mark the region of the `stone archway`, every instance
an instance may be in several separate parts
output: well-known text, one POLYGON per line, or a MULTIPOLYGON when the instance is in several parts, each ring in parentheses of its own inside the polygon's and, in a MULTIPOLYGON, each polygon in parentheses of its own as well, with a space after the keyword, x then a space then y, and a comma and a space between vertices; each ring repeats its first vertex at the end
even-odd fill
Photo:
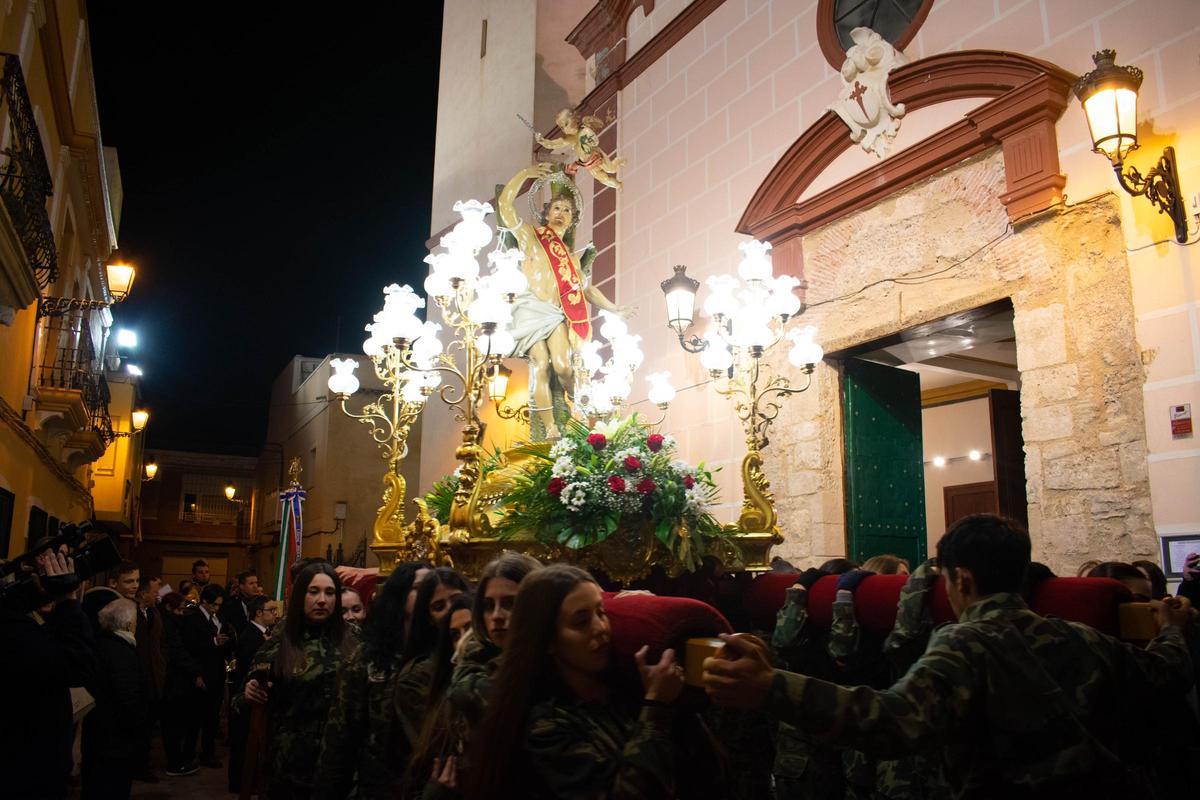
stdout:
MULTIPOLYGON (((798 203, 797 179, 817 175, 797 155, 821 140, 821 121, 801 137, 763 184, 738 227, 779 243, 777 263, 808 281, 806 322, 817 325, 829 353, 1009 297, 1014 307, 1029 516, 1035 555, 1061 574, 1070 574, 1087 556, 1129 560, 1154 554, 1156 542, 1151 516, 1142 395, 1143 371, 1135 338, 1132 294, 1116 198, 1107 195, 1066 209, 1057 200, 1063 184, 1016 199, 1020 204, 1037 195, 1043 208, 1024 209, 1014 220, 1013 169, 1029 167, 1028 148, 1007 144, 1021 132, 991 135, 973 112, 931 140, 970 127, 979 141, 967 155, 944 148, 942 160, 924 165, 921 177, 900 179, 888 191, 851 198, 837 213, 813 217, 798 203)), ((836 364, 818 367, 812 391, 796 396, 783 413, 788 417, 765 456, 767 475, 777 476, 775 488, 786 540, 778 553, 799 560, 843 554, 845 543, 840 375, 836 364)), ((1038 64, 1040 75, 1000 94, 988 105, 1036 103, 1020 94, 1059 91, 1069 76, 1039 61, 1001 54, 1013 63, 1038 64)), ((1057 175, 1057 146, 1053 139, 1053 117, 1029 135, 1051 137, 1037 149, 1055 157, 1034 159, 1057 175)), ((781 356, 774 366, 786 374, 793 370, 781 356)))

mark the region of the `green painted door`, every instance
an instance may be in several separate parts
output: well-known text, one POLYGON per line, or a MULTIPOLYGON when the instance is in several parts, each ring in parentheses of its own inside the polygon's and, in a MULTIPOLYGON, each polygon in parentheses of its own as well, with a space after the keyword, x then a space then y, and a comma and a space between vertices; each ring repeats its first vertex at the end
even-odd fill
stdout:
POLYGON ((846 502, 847 534, 850 558, 860 562, 876 554, 891 553, 907 558, 913 568, 927 557, 920 385, 917 373, 852 358, 844 362, 843 401, 845 441, 846 502))

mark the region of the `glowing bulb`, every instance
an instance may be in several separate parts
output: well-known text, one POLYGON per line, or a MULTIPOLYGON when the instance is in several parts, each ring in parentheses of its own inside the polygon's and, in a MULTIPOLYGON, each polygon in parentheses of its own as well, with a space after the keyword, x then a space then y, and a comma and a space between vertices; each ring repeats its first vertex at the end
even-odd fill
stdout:
POLYGON ((939 455, 934 457, 932 460, 932 465, 938 468, 942 468, 946 466, 947 461, 945 457, 939 455))
POLYGON ((968 454, 968 458, 972 461, 980 461, 982 458, 982 453, 978 450, 971 450, 968 454))

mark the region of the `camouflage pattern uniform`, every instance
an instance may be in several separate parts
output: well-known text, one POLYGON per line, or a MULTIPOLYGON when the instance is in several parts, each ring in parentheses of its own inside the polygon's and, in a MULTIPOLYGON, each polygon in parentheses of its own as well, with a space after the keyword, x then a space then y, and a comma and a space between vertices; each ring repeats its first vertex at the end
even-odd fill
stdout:
MULTIPOLYGON (((773 773, 776 799, 781 800, 834 800, 844 797, 841 755, 828 747, 817 745, 805 738, 795 726, 781 720, 777 724, 773 773)), ((805 627, 808 620, 807 591, 789 587, 784 604, 777 615, 776 625, 770 640, 778 665, 804 669, 821 653, 815 652, 815 642, 805 636, 805 627)))
POLYGON ((1144 651, 1081 625, 1036 615, 1017 594, 999 593, 968 606, 957 623, 935 631, 926 652, 898 683, 886 690, 842 686, 797 674, 778 671, 766 706, 804 732, 837 746, 852 747, 885 759, 936 750, 952 797, 980 798, 1095 796, 1132 796, 1127 771, 1113 745, 1121 733, 1121 701, 1160 702, 1166 694, 1186 692, 1192 680, 1191 666, 1181 630, 1168 626, 1144 651))
POLYGON ((472 635, 464 645, 446 691, 446 697, 457 717, 464 721, 468 729, 478 725, 486 708, 500 653, 499 648, 472 635))
POLYGON ((395 796, 410 753, 412 736, 405 729, 405 722, 397 715, 394 701, 399 667, 384 671, 367 662, 360 646, 338 672, 336 697, 324 732, 315 794, 317 798, 344 799, 356 785, 358 798, 391 798, 395 796))
POLYGON ((611 800, 650 800, 675 797, 675 769, 672 730, 675 714, 669 707, 646 703, 637 715, 619 703, 591 703, 566 701, 555 698, 535 705, 531 710, 523 749, 543 790, 531 792, 531 796, 562 798, 607 798, 611 800))
MULTIPOLYGON (((273 677, 269 695, 270 725, 270 747, 266 774, 271 785, 279 784, 287 790, 309 791, 314 783, 324 727, 334 699, 338 666, 342 658, 339 648, 325 637, 316 632, 306 631, 303 646, 305 669, 289 678, 273 677)), ((284 637, 275 636, 264 643, 254 658, 254 665, 274 664, 284 637)))

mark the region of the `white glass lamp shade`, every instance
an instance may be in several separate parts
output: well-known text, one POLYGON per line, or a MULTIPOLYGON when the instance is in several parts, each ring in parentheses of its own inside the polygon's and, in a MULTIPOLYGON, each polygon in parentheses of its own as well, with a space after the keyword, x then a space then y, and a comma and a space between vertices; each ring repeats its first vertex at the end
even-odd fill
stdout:
POLYGON ((422 327, 421 336, 414 341, 411 348, 413 362, 423 369, 431 369, 438 356, 443 352, 443 344, 439 336, 441 328, 439 324, 427 321, 422 327))
POLYGON ((154 460, 144 463, 144 469, 146 480, 153 480, 157 473, 159 468, 158 464, 154 460))
POLYGON ((462 242, 477 252, 492 240, 492 231, 489 225, 485 222, 484 217, 493 212, 493 208, 490 204, 472 199, 467 201, 457 201, 452 209, 461 215, 461 221, 454 226, 454 230, 462 242))
POLYGON ((1137 95, 1144 76, 1141 70, 1131 66, 1119 66, 1115 64, 1116 53, 1112 50, 1102 50, 1092 55, 1096 68, 1080 78, 1073 88, 1084 109, 1094 150, 1107 156, 1118 165, 1129 151, 1137 147, 1137 95))
POLYGON ((607 375, 601 388, 601 394, 611 399, 615 403, 625 401, 629 396, 632 390, 630 382, 627 376, 614 372, 607 375))
POLYGON ((603 358, 599 355, 599 351, 603 345, 598 340, 592 340, 585 343, 581 348, 580 353, 584 368, 587 372, 589 376, 594 375, 603 365, 603 358))
POLYGON ((648 393, 648 399, 657 406, 666 408, 674 399, 677 393, 670 381, 670 372, 659 372, 647 375, 646 379, 650 386, 648 393))
POLYGON ((799 285, 799 280, 789 275, 783 275, 774 279, 770 284, 770 293, 767 300, 767 311, 770 316, 780 318, 785 321, 799 312, 801 306, 801 302, 794 292, 794 288, 799 285))
POLYGON ((509 301, 527 290, 528 280, 522 271, 520 265, 524 257, 522 253, 514 247, 506 250, 496 250, 488 254, 488 260, 493 266, 493 272, 491 276, 493 288, 509 301))
POLYGON ((510 355, 516 346, 515 339, 507 330, 501 327, 491 334, 481 334, 476 341, 476 345, 480 352, 486 355, 505 357, 510 355))
POLYGON ((403 383, 401 390, 401 398, 403 402, 411 404, 421 404, 425 402, 426 396, 422 389, 422 383, 418 380, 410 380, 403 383))
POLYGON ((605 310, 599 312, 603 320, 600 330, 601 335, 611 342, 618 337, 627 335, 628 331, 628 327, 620 315, 605 310))
POLYGON ((756 240, 739 243, 739 249, 744 255, 738 267, 738 273, 741 278, 748 282, 766 281, 772 277, 772 266, 770 254, 771 246, 770 242, 761 242, 756 240))
POLYGON ((481 281, 475 298, 466 309, 466 314, 475 325, 507 325, 512 317, 512 308, 495 289, 494 284, 489 276, 481 281))
POLYGON ((381 358, 384 354, 383 346, 390 343, 390 340, 384 340, 377 337, 375 333, 375 324, 371 323, 364 327, 370 336, 363 343, 363 352, 368 356, 374 358, 381 358))
POLYGON ((606 392, 606 384, 602 383, 594 386, 591 407, 592 411, 599 415, 604 415, 612 412, 615 407, 611 397, 606 392))
POLYGON ((224 489, 224 493, 228 501, 232 502, 235 498, 237 490, 234 484, 228 483, 224 489))
POLYGON ((765 348, 774 343, 774 335, 768 324, 768 317, 762 308, 747 305, 742 307, 732 321, 731 341, 734 346, 744 348, 765 348))
POLYGON ((639 368, 644 360, 644 354, 640 346, 641 335, 626 335, 612 339, 613 354, 612 358, 614 365, 632 372, 639 368))
POLYGON ((823 348, 815 341, 817 330, 814 326, 806 326, 799 329, 794 329, 788 333, 788 338, 792 340, 794 344, 788 355, 789 360, 794 366, 808 368, 820 362, 824 356, 823 348))
POLYGON ((445 253, 445 257, 442 263, 444 273, 449 281, 458 280, 468 281, 477 278, 479 274, 479 263, 472 251, 464 248, 457 247, 445 253))
POLYGON ((131 412, 131 425, 133 432, 139 432, 144 429, 148 422, 149 416, 149 412, 144 409, 138 409, 131 412))
POLYGON ((739 285, 737 279, 729 275, 710 276, 706 281, 709 291, 702 308, 706 314, 714 319, 725 319, 731 317, 737 312, 738 304, 735 293, 739 285))
POLYGON ((709 338, 705 349, 700 354, 700 360, 703 367, 710 372, 725 372, 733 363, 733 356, 729 349, 720 338, 709 338))
POLYGON ((331 359, 330 364, 333 371, 328 380, 328 387, 335 395, 342 396, 352 395, 360 388, 360 383, 353 371, 359 366, 354 359, 331 359))
POLYGON ((426 278, 423 285, 425 291, 428 296, 437 299, 444 299, 452 297, 454 293, 454 289, 445 273, 434 270, 426 278))

